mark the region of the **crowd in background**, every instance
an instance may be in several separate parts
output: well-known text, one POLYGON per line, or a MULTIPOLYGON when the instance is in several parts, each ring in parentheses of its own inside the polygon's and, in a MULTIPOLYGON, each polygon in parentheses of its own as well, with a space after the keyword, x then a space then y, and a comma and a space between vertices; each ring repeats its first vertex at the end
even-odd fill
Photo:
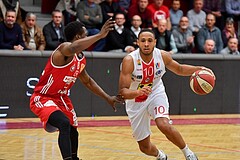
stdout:
POLYGON ((150 28, 154 31, 156 39, 156 47, 167 51, 172 54, 183 53, 229 54, 233 54, 240 55, 239 51, 240 11, 240 0, 190 0, 192 7, 184 12, 181 8, 181 0, 172 0, 171 5, 167 6, 164 5, 164 0, 84 0, 60 0, 52 14, 52 20, 41 28, 37 24, 37 16, 33 13, 23 13, 18 0, 0 0, 0 49, 29 50, 53 50, 57 48, 59 44, 66 41, 64 31, 64 27, 69 23, 73 21, 81 21, 85 26, 88 36, 94 35, 100 32, 100 30, 105 21, 111 17, 115 20, 116 24, 113 31, 109 32, 106 38, 99 41, 93 45, 87 50, 92 51, 117 52, 125 52, 129 53, 138 48, 137 43, 138 34, 142 28, 150 28))

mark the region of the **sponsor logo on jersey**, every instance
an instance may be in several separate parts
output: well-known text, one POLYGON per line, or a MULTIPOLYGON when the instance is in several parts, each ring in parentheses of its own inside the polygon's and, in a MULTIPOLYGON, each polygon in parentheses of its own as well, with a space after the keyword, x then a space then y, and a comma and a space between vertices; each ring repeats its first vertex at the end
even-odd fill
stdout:
POLYGON ((156 77, 157 76, 161 74, 162 70, 157 70, 155 73, 156 77))
POLYGON ((137 75, 136 78, 138 79, 142 79, 142 75, 137 75))
POLYGON ((65 76, 63 80, 65 83, 69 84, 73 82, 74 84, 77 78, 75 77, 69 76, 65 76))
POLYGON ((75 64, 70 68, 71 73, 72 72, 74 71, 76 67, 75 64))
POLYGON ((139 65, 141 65, 141 60, 139 58, 137 61, 138 66, 139 65))
POLYGON ((158 69, 160 68, 160 62, 159 62, 155 64, 157 70, 158 69))
POLYGON ((145 79, 145 81, 146 83, 150 81, 150 78, 149 77, 145 79))

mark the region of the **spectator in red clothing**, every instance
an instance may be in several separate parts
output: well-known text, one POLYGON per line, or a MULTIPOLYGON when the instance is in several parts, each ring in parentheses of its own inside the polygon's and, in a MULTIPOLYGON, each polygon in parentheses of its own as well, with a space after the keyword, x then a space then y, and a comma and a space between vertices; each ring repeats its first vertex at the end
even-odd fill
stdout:
POLYGON ((142 23, 141 28, 152 28, 152 24, 151 13, 149 9, 147 8, 149 3, 148 4, 148 0, 138 0, 138 3, 135 4, 130 7, 129 10, 127 17, 128 17, 128 22, 127 22, 130 26, 131 22, 131 18, 132 19, 134 15, 139 15, 141 17, 142 23))
POLYGON ((151 14, 152 21, 153 23, 153 27, 157 27, 157 24, 158 20, 162 19, 166 19, 167 21, 167 30, 171 30, 171 26, 170 15, 169 10, 167 6, 163 5, 163 1, 165 0, 154 0, 154 3, 150 4, 149 3, 148 9, 150 10, 151 14))

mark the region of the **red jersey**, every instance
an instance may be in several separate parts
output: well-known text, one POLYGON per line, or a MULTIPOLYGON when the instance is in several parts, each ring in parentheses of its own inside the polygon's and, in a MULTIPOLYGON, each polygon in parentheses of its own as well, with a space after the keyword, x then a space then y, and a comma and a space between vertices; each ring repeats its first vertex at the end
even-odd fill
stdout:
POLYGON ((73 85, 77 79, 79 75, 85 67, 86 63, 86 59, 84 55, 80 54, 82 55, 81 59, 76 53, 74 56, 71 62, 67 64, 64 66, 55 66, 52 61, 53 55, 54 54, 52 54, 48 61, 40 79, 34 90, 35 93, 39 93, 43 95, 52 96, 63 95, 67 95, 69 90, 73 85))
POLYGON ((170 15, 168 7, 167 7, 163 5, 159 7, 155 7, 157 6, 153 3, 148 5, 148 9, 149 9, 151 13, 152 21, 157 24, 157 21, 160 19, 164 19, 165 17, 165 19, 169 18, 170 15))

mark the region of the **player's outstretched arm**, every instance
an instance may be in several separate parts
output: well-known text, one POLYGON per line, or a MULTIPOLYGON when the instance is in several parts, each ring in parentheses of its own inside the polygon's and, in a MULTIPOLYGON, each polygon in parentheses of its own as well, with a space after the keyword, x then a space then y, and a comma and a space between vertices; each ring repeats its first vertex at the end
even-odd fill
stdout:
POLYGON ((114 29, 113 28, 115 23, 116 22, 111 19, 108 19, 102 27, 100 32, 98 34, 90 36, 83 38, 77 40, 72 43, 65 43, 65 45, 62 45, 64 46, 60 48, 62 54, 64 54, 64 56, 71 56, 77 53, 81 52, 86 49, 99 40, 106 37, 109 31, 114 29))
POLYGON ((90 77, 85 69, 84 69, 79 76, 80 81, 84 84, 85 88, 86 87, 95 94, 101 97, 107 101, 113 108, 116 113, 116 109, 115 104, 118 103, 123 103, 123 100, 122 102, 121 97, 117 96, 111 96, 106 93, 94 80, 90 77))
POLYGON ((162 55, 166 68, 173 72, 174 73, 181 76, 188 76, 192 75, 195 71, 202 69, 210 71, 213 75, 214 75, 214 74, 211 69, 207 68, 203 66, 196 66, 185 64, 179 64, 177 61, 173 60, 170 54, 163 50, 161 50, 162 55))

